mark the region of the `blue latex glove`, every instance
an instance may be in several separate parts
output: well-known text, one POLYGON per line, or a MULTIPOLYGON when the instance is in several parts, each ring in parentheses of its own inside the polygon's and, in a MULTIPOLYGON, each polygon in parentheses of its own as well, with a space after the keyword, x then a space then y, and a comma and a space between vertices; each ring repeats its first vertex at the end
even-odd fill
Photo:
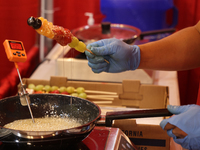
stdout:
POLYGON ((174 141, 179 144, 184 148, 192 150, 200 150, 200 106, 196 105, 175 106, 174 106, 170 105, 166 108, 172 113, 175 114, 175 115, 168 119, 164 119, 160 124, 163 130, 166 126, 168 122, 169 123, 177 127, 183 131, 188 135, 183 138, 179 138, 175 136, 172 132, 173 129, 167 130, 168 135, 172 137, 173 137, 174 141))
POLYGON ((113 73, 122 72, 128 70, 133 70, 137 69, 140 63, 140 49, 138 46, 134 45, 129 45, 120 40, 116 39, 112 38, 114 39, 106 39, 95 42, 88 45, 87 48, 91 50, 95 55, 92 54, 86 51, 85 52, 86 55, 88 60, 88 64, 92 69, 93 72, 98 73, 105 71, 103 72, 108 72, 113 73), (108 64, 104 59, 108 60, 109 62, 108 64))

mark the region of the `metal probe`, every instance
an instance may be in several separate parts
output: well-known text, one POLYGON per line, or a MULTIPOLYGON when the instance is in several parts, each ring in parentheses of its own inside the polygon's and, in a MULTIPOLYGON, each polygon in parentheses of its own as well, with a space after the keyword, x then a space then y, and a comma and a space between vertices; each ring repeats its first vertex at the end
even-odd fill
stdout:
MULTIPOLYGON (((22 87, 21 88, 23 93, 22 96, 25 97, 26 102, 31 116, 33 124, 34 123, 35 123, 33 116, 32 111, 30 107, 29 100, 27 97, 28 95, 25 90, 22 82, 21 76, 19 71, 18 66, 16 62, 14 62, 15 66, 17 70, 17 71, 20 81, 22 87)), ((20 100, 22 105, 23 105, 23 102, 21 98, 20 100)))

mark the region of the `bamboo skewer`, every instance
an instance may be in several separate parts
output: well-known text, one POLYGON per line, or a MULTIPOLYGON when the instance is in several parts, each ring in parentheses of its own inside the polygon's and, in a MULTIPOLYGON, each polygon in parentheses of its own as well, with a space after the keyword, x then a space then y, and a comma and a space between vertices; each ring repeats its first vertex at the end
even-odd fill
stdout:
POLYGON ((96 104, 112 104, 112 101, 92 101, 96 104))
POLYGON ((119 97, 117 93, 115 92, 100 91, 90 90, 85 90, 85 92, 87 95, 87 99, 95 101, 96 100, 100 100, 104 101, 101 103, 105 103, 105 101, 114 101, 114 99, 119 97), (89 95, 92 94, 94 95, 89 95))
MULTIPOLYGON (((91 53, 91 54, 95 55, 91 50, 87 49, 85 50, 91 53)), ((105 59, 104 60, 109 64, 109 61, 105 59)))
POLYGON ((90 94, 90 93, 95 94, 102 94, 115 95, 119 95, 115 92, 112 92, 100 91, 89 90, 85 90, 85 93, 90 94))
POLYGON ((96 97, 95 95, 95 97, 88 95, 87 94, 87 99, 100 100, 105 100, 103 101, 108 100, 109 100, 113 101, 114 99, 115 98, 103 97, 96 97))
POLYGON ((118 95, 89 95, 88 96, 93 97, 100 98, 98 97, 104 98, 102 97, 107 98, 118 98, 118 95))

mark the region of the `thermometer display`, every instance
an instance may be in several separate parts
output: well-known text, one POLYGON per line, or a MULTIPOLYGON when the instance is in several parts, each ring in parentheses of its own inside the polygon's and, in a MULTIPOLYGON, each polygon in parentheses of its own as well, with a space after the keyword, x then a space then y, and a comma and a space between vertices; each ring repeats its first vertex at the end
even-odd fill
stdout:
POLYGON ((21 42, 17 42, 9 41, 10 48, 14 50, 23 50, 23 46, 22 48, 21 42))
POLYGON ((8 57, 9 61, 16 62, 25 62, 27 59, 26 53, 22 42, 21 41, 9 40, 5 40, 3 43, 7 56, 7 59, 8 57))

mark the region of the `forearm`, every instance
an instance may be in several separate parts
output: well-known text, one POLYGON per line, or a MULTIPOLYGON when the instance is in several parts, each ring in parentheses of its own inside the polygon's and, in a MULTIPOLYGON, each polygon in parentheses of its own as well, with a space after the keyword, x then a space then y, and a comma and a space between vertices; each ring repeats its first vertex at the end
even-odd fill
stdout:
POLYGON ((200 30, 200 21, 197 25, 192 27, 186 28, 173 34, 172 35, 158 41, 147 43, 148 44, 139 45, 141 52, 141 60, 139 68, 146 69, 167 70, 185 70, 200 67, 200 35, 198 30, 200 30))

